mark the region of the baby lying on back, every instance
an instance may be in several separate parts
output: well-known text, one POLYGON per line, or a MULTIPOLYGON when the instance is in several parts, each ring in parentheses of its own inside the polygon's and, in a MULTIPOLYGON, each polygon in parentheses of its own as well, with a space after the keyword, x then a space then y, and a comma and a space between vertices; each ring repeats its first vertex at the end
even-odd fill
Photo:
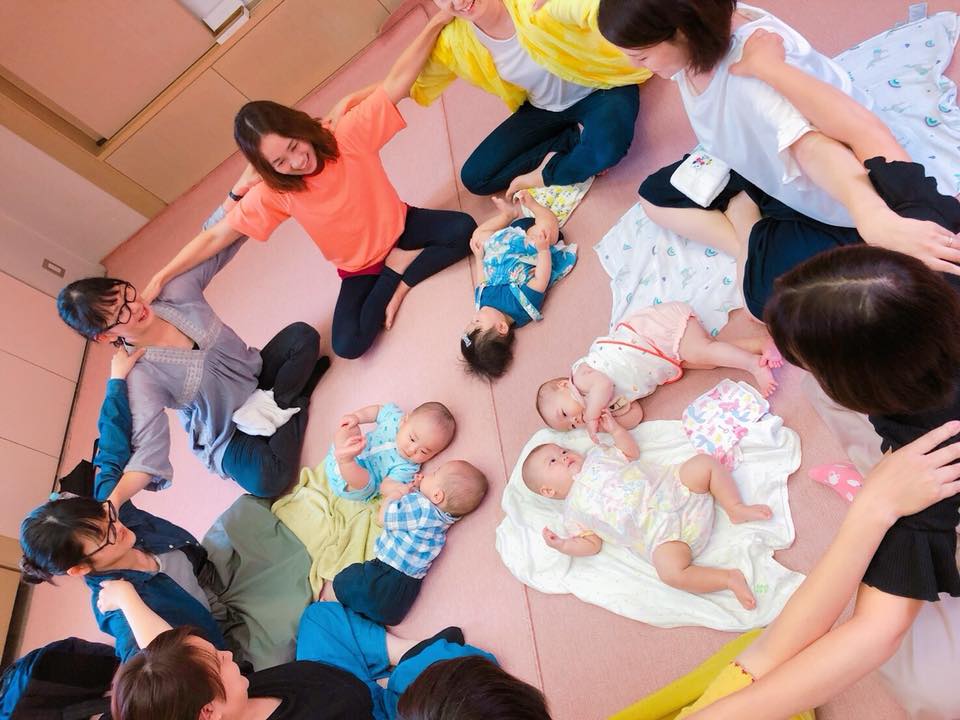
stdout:
POLYGON ((601 429, 612 436, 616 447, 595 445, 582 455, 552 443, 538 446, 529 453, 522 467, 523 480, 530 490, 546 498, 564 502, 564 538, 545 527, 542 534, 548 546, 570 556, 590 556, 599 552, 604 541, 624 546, 653 565, 664 584, 696 594, 730 589, 744 608, 753 609, 757 603, 740 569, 709 568, 692 563, 706 546, 712 532, 716 500, 734 523, 769 519, 773 514, 767 505, 744 505, 731 473, 710 456, 698 455, 677 466, 661 466, 641 460, 636 440, 606 409, 600 416, 601 429))
POLYGON ((769 336, 727 342, 715 340, 704 330, 690 305, 680 302, 668 302, 642 309, 618 324, 610 335, 597 338, 585 356, 572 365, 570 378, 554 378, 543 383, 538 390, 536 407, 545 423, 555 430, 570 430, 585 425, 592 438, 596 436, 601 410, 608 409, 622 427, 633 428, 642 420, 643 413, 638 400, 651 394, 660 386, 680 380, 685 369, 735 368, 751 373, 764 397, 770 395, 777 385, 771 369, 782 366, 783 360, 769 336))

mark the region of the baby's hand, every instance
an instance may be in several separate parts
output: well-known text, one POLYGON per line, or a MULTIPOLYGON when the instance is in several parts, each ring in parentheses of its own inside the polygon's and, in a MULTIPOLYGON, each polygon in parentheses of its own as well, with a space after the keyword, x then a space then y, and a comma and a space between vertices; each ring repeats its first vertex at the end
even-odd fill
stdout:
POLYGON ((785 62, 785 49, 783 39, 779 34, 760 29, 756 29, 750 36, 744 45, 741 59, 730 67, 731 74, 747 77, 760 77, 763 70, 785 62))
POLYGON ((597 445, 601 444, 598 437, 598 433, 600 426, 601 418, 588 418, 584 417, 584 426, 587 430, 590 439, 597 445))
POLYGON ((547 250, 553 243, 553 239, 550 234, 549 230, 541 225, 537 224, 530 229, 530 239, 533 245, 538 251, 547 250))
POLYGON ((397 499, 413 492, 414 488, 412 484, 403 483, 387 477, 382 480, 380 487, 380 493, 383 497, 391 499, 397 499))
POLYGON ((612 414, 609 409, 604 409, 601 414, 599 421, 599 425, 603 432, 614 435, 622 428, 612 414))
POLYGON ((349 413, 342 416, 339 426, 340 428, 349 430, 360 425, 359 417, 354 413, 349 413))
POLYGON ((548 546, 555 550, 562 551, 565 543, 565 538, 562 538, 548 528, 548 527, 544 527, 542 533, 543 538, 548 546))
POLYGON ((337 433, 334 440, 334 457, 339 461, 347 461, 355 459, 363 450, 365 445, 365 441, 363 435, 359 432, 351 434, 349 430, 340 429, 337 433))
POLYGON ((477 230, 472 234, 470 242, 470 247, 473 254, 478 257, 482 258, 484 253, 486 236, 487 238, 487 233, 477 230))

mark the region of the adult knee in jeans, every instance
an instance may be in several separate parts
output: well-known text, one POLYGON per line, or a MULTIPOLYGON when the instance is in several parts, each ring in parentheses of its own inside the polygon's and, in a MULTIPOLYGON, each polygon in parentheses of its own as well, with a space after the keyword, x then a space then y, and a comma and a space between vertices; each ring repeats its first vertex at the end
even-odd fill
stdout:
POLYGON ((285 330, 290 332, 292 349, 297 350, 307 348, 315 348, 319 354, 320 333, 314 327, 303 321, 298 321, 288 325, 285 330))
POLYGON ((481 160, 479 155, 475 152, 465 161, 460 174, 462 184, 470 193, 478 195, 487 195, 492 194, 505 188, 494 188, 490 186, 490 180, 495 171, 489 167, 481 160))
POLYGON ((375 337, 368 339, 355 334, 347 335, 337 335, 335 332, 332 339, 332 349, 337 356, 344 359, 356 359, 362 356, 371 346, 375 337))

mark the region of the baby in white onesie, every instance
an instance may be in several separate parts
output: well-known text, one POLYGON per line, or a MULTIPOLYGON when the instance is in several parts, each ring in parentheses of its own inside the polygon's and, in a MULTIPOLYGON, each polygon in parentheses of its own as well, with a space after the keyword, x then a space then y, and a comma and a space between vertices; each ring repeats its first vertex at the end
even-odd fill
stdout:
POLYGON ((736 569, 709 568, 693 564, 693 559, 704 550, 712 532, 716 500, 734 523, 769 519, 773 514, 767 505, 744 505, 731 473, 710 456, 698 455, 677 466, 660 466, 640 460, 636 440, 605 410, 601 417, 601 428, 612 436, 617 447, 593 446, 584 456, 554 444, 540 445, 528 454, 521 471, 527 488, 544 497, 564 501, 564 538, 545 527, 542 535, 549 546, 572 557, 598 554, 604 541, 624 546, 652 564, 663 583, 694 594, 730 590, 745 609, 753 609, 757 604, 742 572, 736 569))
POLYGON ((638 400, 651 394, 657 387, 679 380, 685 368, 702 369, 726 367, 744 370, 752 375, 765 398, 778 387, 771 369, 783 365, 783 359, 768 335, 726 343, 710 337, 703 328, 690 305, 680 302, 669 302, 645 308, 618 324, 611 335, 596 338, 587 355, 573 363, 570 378, 554 378, 543 383, 538 390, 536 407, 546 425, 557 430, 572 430, 584 425, 595 440, 601 411, 608 410, 620 425, 628 429, 635 427, 642 419, 643 413, 638 400))

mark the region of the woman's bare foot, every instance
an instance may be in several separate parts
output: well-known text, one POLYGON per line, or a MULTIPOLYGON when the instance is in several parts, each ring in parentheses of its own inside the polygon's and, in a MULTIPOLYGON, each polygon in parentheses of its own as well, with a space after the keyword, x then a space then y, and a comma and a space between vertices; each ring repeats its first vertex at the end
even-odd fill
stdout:
POLYGON ((784 362, 782 354, 780 353, 771 337, 767 337, 762 349, 760 357, 760 365, 771 368, 778 368, 783 366, 784 362))
POLYGON ((385 309, 385 313, 384 326, 386 330, 390 330, 394 323, 395 317, 405 296, 409 292, 410 287, 401 281, 398 286, 392 298, 385 309))
POLYGON ((728 572, 727 588, 732 592, 743 607, 748 610, 752 610, 756 608, 756 600, 747 583, 745 577, 741 571, 736 569, 726 571, 728 572))
POLYGON ((738 503, 726 511, 732 523, 737 524, 754 521, 765 520, 769 520, 772 516, 772 511, 770 507, 762 504, 748 505, 742 503, 738 503))
POLYGON ((770 368, 761 364, 763 361, 762 357, 758 357, 758 367, 752 373, 757 383, 759 390, 764 398, 768 397, 777 389, 778 384, 770 368))
POLYGON ((422 251, 422 249, 409 250, 405 250, 395 246, 390 252, 384 261, 386 266, 400 275, 402 275, 410 265, 422 251))

